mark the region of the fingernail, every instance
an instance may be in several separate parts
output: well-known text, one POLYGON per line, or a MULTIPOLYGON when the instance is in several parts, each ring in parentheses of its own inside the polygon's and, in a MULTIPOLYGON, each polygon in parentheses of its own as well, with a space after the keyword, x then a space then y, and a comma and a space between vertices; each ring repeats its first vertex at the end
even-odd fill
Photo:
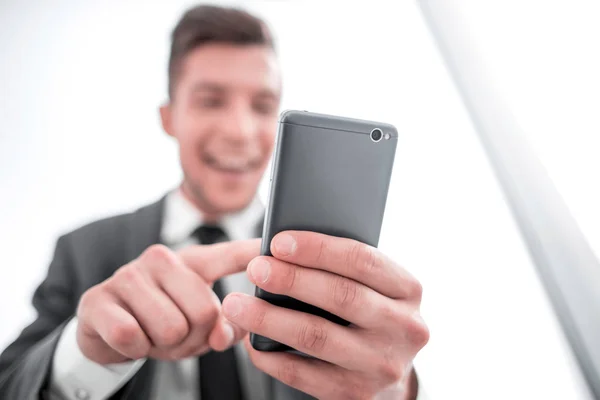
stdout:
POLYGON ((233 328, 230 324, 226 323, 224 325, 224 332, 228 345, 230 345, 233 343, 234 339, 234 332, 233 328))
POLYGON ((288 234, 281 234, 276 237, 274 245, 276 252, 282 255, 287 256, 291 255, 295 252, 297 245, 296 241, 292 235, 288 234))
POLYGON ((268 280, 270 272, 270 263, 263 258, 257 258, 252 260, 249 266, 250 273, 255 282, 260 283, 264 283, 268 280))
POLYGON ((241 311, 242 305, 240 299, 236 296, 228 296, 225 300, 223 306, 223 311, 226 317, 235 318, 241 311))

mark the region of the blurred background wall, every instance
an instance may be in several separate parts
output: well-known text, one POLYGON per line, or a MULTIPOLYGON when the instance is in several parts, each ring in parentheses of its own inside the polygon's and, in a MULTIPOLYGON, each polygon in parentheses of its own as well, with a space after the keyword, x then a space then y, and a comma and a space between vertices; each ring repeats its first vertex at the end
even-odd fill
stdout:
MULTIPOLYGON (((431 341, 417 359, 417 369, 430 396, 444 399, 577 398, 580 382, 569 351, 469 119, 425 25, 416 2, 234 2, 265 18, 274 30, 284 75, 283 109, 293 108, 390 122, 399 129, 400 139, 380 247, 413 272, 424 284, 423 314, 431 329, 431 341)), ((34 316, 30 301, 31 293, 44 276, 57 236, 95 219, 131 210, 156 199, 177 185, 180 175, 175 144, 160 129, 158 107, 165 99, 169 32, 191 1, 29 1, 3 0, 0 4, 0 229, 2 257, 0 272, 0 348, 4 348, 34 316)), ((600 64, 597 47, 599 8, 590 1, 508 1, 502 2, 456 1, 464 17, 456 24, 467 24, 482 45, 478 49, 536 150, 596 250, 600 255, 600 194, 598 189, 600 114, 600 64)), ((260 193, 265 198, 267 186, 264 181, 260 193)))

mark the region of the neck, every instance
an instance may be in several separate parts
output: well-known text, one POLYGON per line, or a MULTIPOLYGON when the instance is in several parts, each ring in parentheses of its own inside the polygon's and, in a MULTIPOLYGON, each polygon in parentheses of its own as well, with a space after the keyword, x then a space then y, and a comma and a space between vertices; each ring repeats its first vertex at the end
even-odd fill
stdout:
POLYGON ((216 223, 223 218, 223 213, 216 212, 214 209, 212 210, 203 202, 198 199, 199 196, 196 196, 191 188, 184 182, 180 185, 180 189, 183 195, 187 200, 193 204, 202 215, 206 223, 216 223))

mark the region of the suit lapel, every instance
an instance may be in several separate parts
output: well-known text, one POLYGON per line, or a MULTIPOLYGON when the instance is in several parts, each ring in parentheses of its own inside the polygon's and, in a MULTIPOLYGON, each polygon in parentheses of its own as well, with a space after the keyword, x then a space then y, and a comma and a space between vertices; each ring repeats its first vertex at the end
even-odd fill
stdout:
MULTIPOLYGON (((150 246, 161 242, 160 237, 165 201, 165 196, 158 201, 140 209, 131 215, 132 220, 129 225, 129 229, 127 240, 127 262, 136 258, 150 246)), ((150 398, 155 367, 155 360, 148 359, 132 379, 129 384, 124 387, 121 394, 118 398, 125 400, 145 400, 150 398)))
POLYGON ((141 208, 131 215, 132 220, 131 222, 128 240, 127 253, 128 260, 132 260, 136 258, 149 246, 160 243, 160 235, 165 203, 165 196, 158 201, 145 207, 141 208))

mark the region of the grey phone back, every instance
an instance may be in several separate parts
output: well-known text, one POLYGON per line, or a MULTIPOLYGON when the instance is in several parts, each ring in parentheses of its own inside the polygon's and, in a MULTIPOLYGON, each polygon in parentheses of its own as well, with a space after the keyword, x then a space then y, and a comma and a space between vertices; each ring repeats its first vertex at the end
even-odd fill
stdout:
MULTIPOLYGON (((349 238, 377 247, 379 239, 398 138, 397 130, 390 124, 298 111, 287 111, 281 114, 275 154, 272 167, 270 192, 263 232, 261 255, 271 255, 270 242, 277 233, 288 230, 312 231, 334 236, 349 238), (372 141, 371 132, 376 128, 381 130, 384 136, 379 142, 372 141)), ((340 324, 348 324, 344 320, 316 307, 288 297, 267 292, 257 287, 256 296, 276 305, 318 315, 340 324)), ((251 334, 251 343, 255 349, 265 351, 287 351, 289 347, 260 335, 251 334)))

